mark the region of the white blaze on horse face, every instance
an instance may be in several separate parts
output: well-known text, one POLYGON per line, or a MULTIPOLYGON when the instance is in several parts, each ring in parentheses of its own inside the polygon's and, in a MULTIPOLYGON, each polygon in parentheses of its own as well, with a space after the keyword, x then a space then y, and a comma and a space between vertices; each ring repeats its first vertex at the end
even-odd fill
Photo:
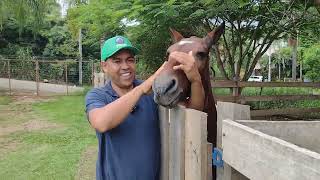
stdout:
POLYGON ((178 45, 191 44, 193 43, 193 41, 183 40, 179 42, 178 41, 178 45))

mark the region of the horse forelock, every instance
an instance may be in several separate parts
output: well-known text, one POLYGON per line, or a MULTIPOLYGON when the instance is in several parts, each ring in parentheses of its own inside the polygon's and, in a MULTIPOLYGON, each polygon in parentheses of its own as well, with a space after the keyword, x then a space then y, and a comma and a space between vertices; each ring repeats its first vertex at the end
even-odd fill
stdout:
POLYGON ((178 45, 191 44, 195 43, 194 42, 190 40, 182 40, 178 42, 178 45))

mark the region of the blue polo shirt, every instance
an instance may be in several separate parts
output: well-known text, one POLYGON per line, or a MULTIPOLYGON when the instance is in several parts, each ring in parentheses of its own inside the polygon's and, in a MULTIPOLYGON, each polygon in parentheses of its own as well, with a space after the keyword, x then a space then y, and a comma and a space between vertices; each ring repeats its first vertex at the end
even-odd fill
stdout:
MULTIPOLYGON (((99 146, 98 157, 96 165, 96 180, 159 180, 160 164, 160 132, 158 118, 158 110, 157 106, 153 100, 152 95, 144 95, 139 100, 136 107, 120 125, 106 132, 102 133, 96 131, 99 146)), ((88 92, 85 99, 87 116, 90 110, 102 107, 114 101, 119 98, 117 94, 113 89, 110 81, 105 87, 95 88, 88 92)), ((140 85, 142 81, 136 80, 134 82, 134 86, 140 85)), ((120 109, 118 113, 122 113, 120 109)))

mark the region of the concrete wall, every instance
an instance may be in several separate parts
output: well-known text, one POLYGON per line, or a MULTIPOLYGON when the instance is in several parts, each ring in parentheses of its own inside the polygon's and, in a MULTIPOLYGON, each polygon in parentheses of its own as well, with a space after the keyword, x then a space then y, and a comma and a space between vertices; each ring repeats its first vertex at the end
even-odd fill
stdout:
POLYGON ((249 120, 251 121, 237 121, 242 124, 250 127, 254 129, 275 137, 279 138, 301 147, 320 153, 320 121, 255 121, 249 120))

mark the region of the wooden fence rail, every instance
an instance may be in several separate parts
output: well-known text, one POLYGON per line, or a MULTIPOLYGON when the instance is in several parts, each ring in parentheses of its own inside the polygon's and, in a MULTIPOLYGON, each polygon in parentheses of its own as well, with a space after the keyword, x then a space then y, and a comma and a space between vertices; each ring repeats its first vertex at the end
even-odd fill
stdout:
POLYGON ((320 82, 312 83, 314 82, 252 82, 226 81, 211 81, 212 87, 215 88, 236 88, 255 87, 307 87, 320 88, 320 82))
MULTIPOLYGON (((320 100, 320 94, 283 95, 261 95, 247 96, 241 95, 239 89, 249 87, 258 87, 262 88, 267 87, 306 87, 311 88, 320 89, 320 82, 313 83, 311 82, 252 82, 230 81, 211 81, 212 87, 215 88, 231 88, 233 93, 230 95, 214 95, 216 101, 233 102, 243 104, 247 102, 270 101, 277 101, 281 100, 286 101, 311 100, 320 100)), ((320 113, 320 108, 286 108, 284 109, 279 109, 257 110, 253 110, 251 114, 253 116, 264 116, 281 115, 285 114, 292 115, 310 113, 320 113)))

